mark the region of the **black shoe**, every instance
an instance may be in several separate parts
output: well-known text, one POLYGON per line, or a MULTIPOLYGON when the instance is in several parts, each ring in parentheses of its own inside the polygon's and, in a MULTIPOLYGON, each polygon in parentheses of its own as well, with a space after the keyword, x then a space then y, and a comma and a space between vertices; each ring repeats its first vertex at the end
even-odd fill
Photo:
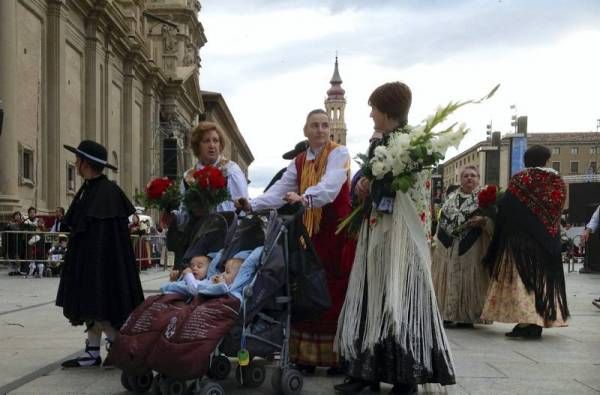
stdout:
POLYGON ((395 384, 390 392, 390 394, 413 394, 418 393, 418 386, 415 384, 395 384))
POLYGON ((456 328, 471 329, 475 328, 473 323, 457 323, 456 326, 456 328))
POLYGON ((100 356, 98 356, 95 358, 88 354, 87 356, 83 356, 62 362, 61 365, 64 368, 72 368, 93 367, 99 366, 102 364, 102 360, 100 356))
POLYGON ((100 346, 89 346, 86 340, 86 346, 84 355, 73 359, 62 362, 61 365, 64 368, 73 368, 90 367, 101 366, 102 360, 99 354, 100 346), (91 352, 98 352, 94 358, 94 354, 91 352))
POLYGON ((443 323, 444 328, 449 328, 453 327, 454 323, 453 321, 444 320, 443 323))
POLYGON ((513 338, 517 337, 530 338, 540 338, 542 333, 542 327, 534 324, 530 324, 526 326, 522 326, 516 325, 511 332, 506 333, 505 336, 513 338))
POLYGON ((334 386, 335 390, 344 394, 360 393, 364 389, 368 387, 371 391, 376 392, 380 392, 380 383, 378 382, 369 381, 350 377, 347 377, 343 383, 334 386))

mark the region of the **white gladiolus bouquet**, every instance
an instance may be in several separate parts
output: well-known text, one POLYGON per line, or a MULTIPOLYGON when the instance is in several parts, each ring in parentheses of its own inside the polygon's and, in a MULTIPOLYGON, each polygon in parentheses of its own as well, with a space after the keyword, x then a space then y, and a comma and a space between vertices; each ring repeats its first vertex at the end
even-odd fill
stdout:
MULTIPOLYGON (((434 114, 426 118, 418 127, 405 126, 390 132, 387 144, 378 145, 374 150, 372 159, 363 154, 358 156, 364 176, 371 180, 381 180, 385 178, 390 182, 393 190, 406 193, 415 183, 417 174, 426 169, 431 169, 444 159, 447 149, 452 146, 457 148, 468 131, 464 124, 454 123, 439 132, 433 130, 442 123, 453 113, 460 108, 468 104, 480 103, 492 97, 500 85, 496 85, 489 93, 479 100, 472 100, 461 102, 451 102, 446 106, 438 108, 434 114)), ((368 217, 371 208, 363 204, 359 204, 338 226, 337 233, 346 227, 350 235, 356 235, 363 220, 368 217)))
POLYGON ((388 144, 376 147, 370 160, 363 156, 363 170, 366 177, 379 180, 383 179, 386 175, 391 174, 392 188, 397 191, 407 192, 414 184, 416 180, 414 176, 422 170, 432 168, 444 159, 447 149, 452 146, 456 149, 468 131, 464 124, 454 123, 442 131, 434 131, 434 128, 442 123, 459 108, 472 103, 479 103, 489 98, 495 93, 499 86, 498 84, 493 90, 481 99, 462 102, 451 102, 444 107, 438 108, 433 115, 425 119, 423 123, 416 127, 406 126, 391 132, 388 144))

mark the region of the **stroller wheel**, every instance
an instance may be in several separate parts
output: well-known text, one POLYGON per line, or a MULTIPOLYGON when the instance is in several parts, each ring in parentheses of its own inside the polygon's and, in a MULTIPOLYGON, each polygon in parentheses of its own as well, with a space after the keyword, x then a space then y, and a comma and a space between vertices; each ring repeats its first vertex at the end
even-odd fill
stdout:
POLYGON ((211 365, 208 371, 208 377, 217 380, 222 380, 227 378, 229 374, 231 369, 231 365, 229 359, 222 355, 218 356, 214 356, 211 361, 211 365))
POLYGON ((225 392, 221 385, 217 383, 213 382, 207 382, 201 386, 199 390, 193 392, 193 395, 223 395, 226 393, 225 392))
POLYGON ((129 375, 124 371, 122 371, 121 374, 121 378, 120 378, 122 386, 127 390, 132 392, 132 388, 130 384, 129 383, 129 375))
POLYGON ((263 364, 253 361, 247 366, 239 366, 236 370, 236 379, 238 383, 246 387, 252 388, 259 387, 264 381, 266 377, 266 370, 263 364))
POLYGON ((162 391, 160 385, 160 383, 162 379, 160 374, 157 374, 154 378, 151 388, 151 395, 162 395, 162 391))
POLYGON ((282 380, 281 382, 282 376, 282 369, 277 367, 273 371, 271 377, 271 384, 274 391, 279 394, 282 390, 282 380))
POLYGON ((187 389, 187 386, 185 381, 172 378, 165 378, 160 381, 160 388, 163 395, 184 395, 187 389))
POLYGON ((302 390, 303 384, 303 378, 302 374, 298 371, 294 369, 291 369, 283 372, 281 379, 281 392, 285 395, 294 395, 298 394, 302 390))
POLYGON ((128 382, 131 390, 137 393, 144 393, 148 391, 151 387, 154 379, 152 371, 148 371, 141 375, 127 375, 128 382))

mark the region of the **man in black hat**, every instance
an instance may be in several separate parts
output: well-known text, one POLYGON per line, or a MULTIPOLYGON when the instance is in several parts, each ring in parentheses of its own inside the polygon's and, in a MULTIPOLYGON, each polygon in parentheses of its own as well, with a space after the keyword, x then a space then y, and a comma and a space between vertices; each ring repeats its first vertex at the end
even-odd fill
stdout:
MULTIPOLYGON (((283 154, 282 157, 283 159, 290 160, 294 159, 296 156, 308 149, 308 140, 303 140, 295 145, 294 149, 283 154)), ((273 177, 263 192, 265 192, 276 182, 283 176, 287 167, 284 167, 273 177)))
POLYGON ((76 154, 76 165, 79 175, 85 179, 63 219, 71 230, 56 301, 57 306, 63 307, 63 313, 73 325, 86 325, 87 336, 85 353, 77 358, 63 362, 62 367, 69 368, 100 365, 102 361, 100 355, 100 346, 102 331, 106 334, 108 344, 114 339, 118 330, 130 314, 144 299, 142 288, 136 266, 134 253, 128 229, 128 217, 135 212, 134 207, 120 188, 102 173, 105 166, 116 171, 116 167, 107 162, 107 150, 101 145, 91 140, 83 140, 77 148, 65 145, 66 149, 76 154))

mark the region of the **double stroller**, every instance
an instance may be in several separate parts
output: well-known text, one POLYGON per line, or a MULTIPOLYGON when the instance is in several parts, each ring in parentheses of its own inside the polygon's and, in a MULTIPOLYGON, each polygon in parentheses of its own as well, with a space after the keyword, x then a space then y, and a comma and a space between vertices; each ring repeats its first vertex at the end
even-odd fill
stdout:
POLYGON ((151 390, 153 394, 202 394, 219 395, 225 393, 218 381, 226 379, 231 372, 230 357, 239 359, 235 369, 235 378, 240 385, 252 388, 262 385, 266 377, 265 360, 278 360, 271 377, 271 384, 276 393, 298 394, 303 386, 303 375, 289 363, 288 344, 292 311, 292 297, 289 272, 289 247, 296 248, 299 241, 289 237, 289 229, 295 227, 302 215, 301 210, 289 215, 279 215, 274 210, 237 218, 234 213, 216 213, 206 218, 194 236, 184 256, 184 262, 197 255, 203 255, 220 250, 211 263, 221 268, 227 260, 242 251, 263 247, 256 270, 240 292, 217 296, 198 295, 192 298, 176 294, 152 295, 131 314, 120 330, 120 334, 110 348, 109 357, 114 365, 122 369, 121 383, 127 390, 142 393, 151 390))

